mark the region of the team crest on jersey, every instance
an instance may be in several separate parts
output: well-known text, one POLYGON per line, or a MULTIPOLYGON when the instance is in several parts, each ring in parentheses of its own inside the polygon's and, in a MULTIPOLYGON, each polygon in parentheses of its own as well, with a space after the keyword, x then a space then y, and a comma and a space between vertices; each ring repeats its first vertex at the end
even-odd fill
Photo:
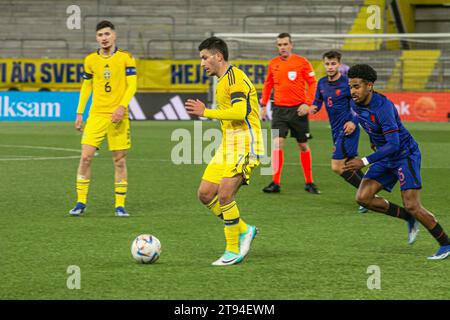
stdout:
POLYGON ((336 89, 335 94, 336 92, 336 96, 340 96, 341 92, 341 90, 340 89, 336 89))
POLYGON ((288 79, 292 81, 294 81, 297 77, 297 72, 295 71, 289 71, 288 74, 288 79))
POLYGON ((109 67, 109 65, 105 65, 104 72, 103 70, 103 75, 105 80, 109 80, 111 77, 111 73, 109 67))

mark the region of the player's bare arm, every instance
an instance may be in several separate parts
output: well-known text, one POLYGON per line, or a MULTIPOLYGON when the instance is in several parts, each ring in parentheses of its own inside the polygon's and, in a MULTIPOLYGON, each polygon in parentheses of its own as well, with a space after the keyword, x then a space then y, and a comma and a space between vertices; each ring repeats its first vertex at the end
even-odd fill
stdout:
POLYGON ((261 120, 265 121, 267 118, 267 107, 264 105, 262 105, 261 108, 261 120))
POLYGON ((356 127, 355 123, 351 122, 353 121, 349 121, 344 124, 344 132, 346 135, 350 135, 351 134, 355 131, 356 127))
POLYGON ((348 161, 344 164, 343 170, 346 171, 356 171, 361 169, 365 166, 363 161, 360 159, 356 158, 348 161))
POLYGON ((185 103, 185 107, 188 113, 192 115, 201 116, 203 116, 204 112, 204 111, 206 107, 204 103, 198 99, 188 99, 185 103))
POLYGON ((112 121, 113 123, 117 123, 123 120, 124 116, 126 112, 126 108, 124 106, 120 106, 113 112, 112 117, 112 121))
POLYGON ((315 105, 309 106, 307 104, 303 104, 298 108, 297 112, 299 116, 304 116, 308 114, 309 113, 314 114, 316 113, 318 108, 315 105))
POLYGON ((83 131, 83 115, 81 114, 77 114, 76 117, 75 126, 76 130, 81 131, 79 132, 83 131))

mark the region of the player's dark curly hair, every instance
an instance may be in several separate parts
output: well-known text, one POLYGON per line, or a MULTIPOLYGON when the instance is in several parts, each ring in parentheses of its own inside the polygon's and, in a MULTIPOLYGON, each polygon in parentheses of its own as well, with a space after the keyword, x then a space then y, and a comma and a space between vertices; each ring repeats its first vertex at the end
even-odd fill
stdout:
POLYGON ((354 78, 359 78, 366 81, 366 82, 370 82, 374 83, 377 79, 377 74, 376 72, 370 65, 366 64, 356 64, 350 68, 347 75, 349 79, 354 78))
POLYGON ((205 49, 212 51, 219 52, 222 54, 225 61, 228 61, 228 49, 227 45, 224 40, 214 36, 206 39, 199 45, 198 50, 201 51, 205 49))
POLYGON ((113 30, 116 28, 114 26, 110 21, 104 20, 100 22, 96 25, 96 31, 100 30, 101 29, 109 27, 110 28, 113 30))

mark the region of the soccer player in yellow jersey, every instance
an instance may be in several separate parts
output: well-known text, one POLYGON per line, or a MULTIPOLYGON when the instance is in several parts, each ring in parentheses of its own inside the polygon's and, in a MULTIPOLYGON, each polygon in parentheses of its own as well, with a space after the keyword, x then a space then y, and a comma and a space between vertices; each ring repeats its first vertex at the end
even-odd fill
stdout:
POLYGON ((217 76, 218 80, 216 95, 217 99, 217 109, 207 109, 204 103, 199 100, 188 99, 185 105, 189 114, 220 120, 223 135, 220 147, 207 167, 202 178, 198 191, 199 200, 218 217, 223 219, 225 226, 224 230, 226 241, 225 253, 212 265, 223 266, 240 263, 248 253, 252 242, 257 233, 257 227, 245 223, 241 217, 235 200, 235 196, 241 185, 247 185, 253 171, 260 163, 259 159, 263 153, 263 145, 257 93, 253 85, 244 72, 228 63, 228 48, 224 41, 216 37, 212 37, 203 41, 199 46, 201 65, 209 76, 217 76))
POLYGON ((125 212, 125 201, 128 183, 127 178, 126 155, 131 146, 128 105, 137 88, 136 63, 131 54, 116 47, 116 35, 113 24, 107 20, 97 23, 96 32, 96 39, 101 48, 86 57, 84 63, 84 72, 75 125, 77 130, 83 131, 81 156, 77 173, 76 187, 78 199, 76 205, 69 213, 74 216, 82 214, 86 209, 87 198, 91 174, 91 165, 93 157, 106 136, 109 148, 112 152, 115 171, 115 215, 121 217, 127 217, 129 213, 125 212), (85 106, 92 92, 93 94, 92 103, 87 121, 84 130, 82 125, 85 106))

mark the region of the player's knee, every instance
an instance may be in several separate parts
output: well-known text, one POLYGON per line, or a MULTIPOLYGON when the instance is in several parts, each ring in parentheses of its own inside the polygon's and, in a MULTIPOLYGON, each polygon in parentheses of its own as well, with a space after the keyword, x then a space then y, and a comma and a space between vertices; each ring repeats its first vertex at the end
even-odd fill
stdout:
POLYGON ((282 138, 275 138, 274 141, 274 149, 283 149, 284 147, 284 139, 282 138))
POLYGON ((343 171, 342 169, 342 165, 335 163, 332 162, 331 167, 332 171, 337 174, 340 175, 341 175, 343 171))
POLYGON ((82 154, 81 158, 81 162, 83 166, 89 166, 91 164, 93 157, 92 155, 86 154, 82 154))
POLYGON ((405 202, 404 204, 405 210, 409 212, 410 213, 415 216, 420 213, 421 207, 419 203, 417 202, 405 202))
POLYGON ((301 152, 307 152, 309 149, 309 147, 307 143, 298 143, 299 148, 301 152))
POLYGON ((219 191, 218 198, 219 202, 221 206, 225 205, 233 201, 234 199, 233 193, 224 191, 220 192, 219 191))
POLYGON ((214 194, 207 190, 199 189, 198 190, 197 195, 200 202, 206 205, 207 204, 208 204, 213 200, 214 196, 214 194))
POLYGON ((356 202, 361 206, 368 207, 369 207, 371 202, 373 198, 373 196, 366 192, 362 192, 358 190, 358 191, 355 197, 356 202))

